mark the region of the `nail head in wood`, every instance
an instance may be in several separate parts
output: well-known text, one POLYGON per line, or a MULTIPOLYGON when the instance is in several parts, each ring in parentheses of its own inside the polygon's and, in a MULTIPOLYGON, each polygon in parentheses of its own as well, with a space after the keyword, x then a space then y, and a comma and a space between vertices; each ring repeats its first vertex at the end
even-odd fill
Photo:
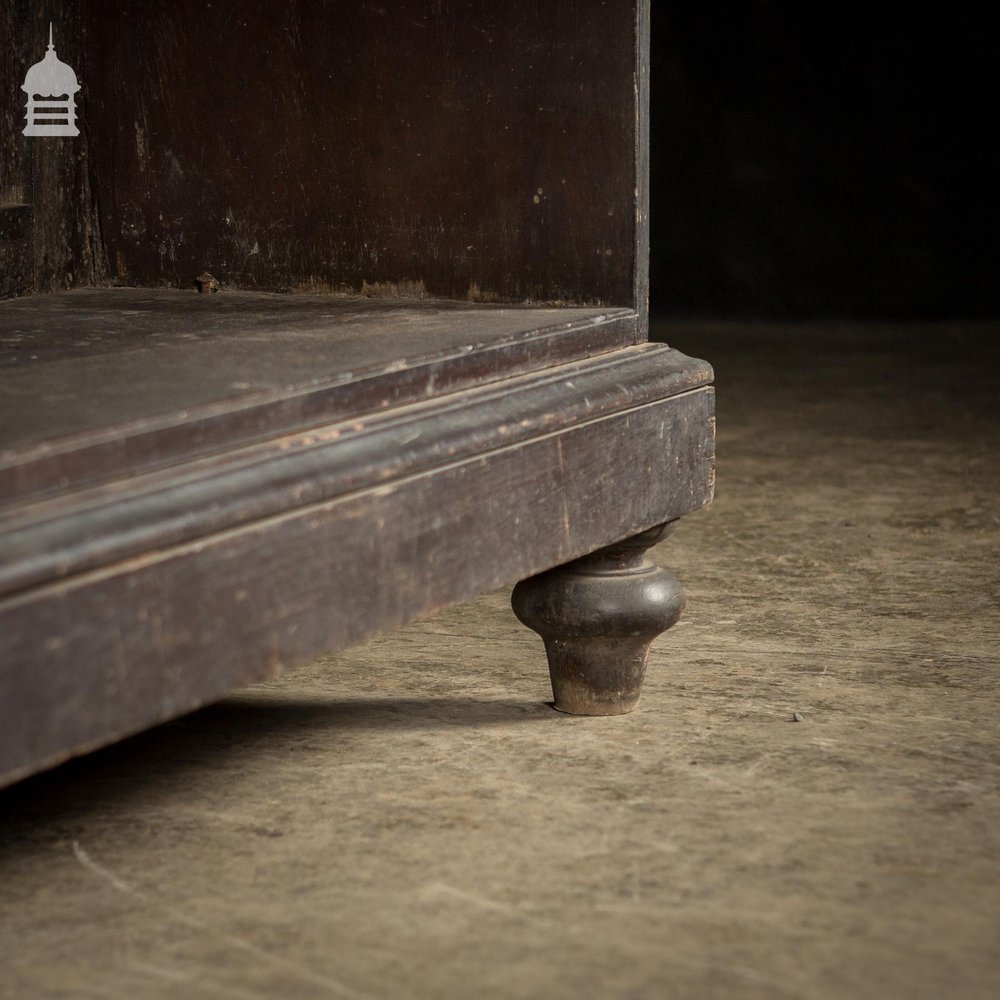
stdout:
POLYGON ((211 293, 218 292, 220 288, 220 284, 214 276, 207 272, 203 272, 194 280, 198 286, 199 293, 211 293))

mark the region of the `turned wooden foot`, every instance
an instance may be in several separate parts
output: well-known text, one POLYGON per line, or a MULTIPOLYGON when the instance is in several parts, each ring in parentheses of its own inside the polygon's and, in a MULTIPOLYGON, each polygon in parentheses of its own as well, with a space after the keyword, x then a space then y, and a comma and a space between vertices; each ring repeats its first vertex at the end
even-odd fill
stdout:
POLYGON ((644 557, 647 549, 670 534, 676 522, 660 526, 517 584, 512 595, 513 610, 522 623, 542 635, 550 667, 555 709, 572 714, 599 716, 625 714, 637 706, 652 641, 677 621, 685 605, 685 595, 675 576, 644 557))

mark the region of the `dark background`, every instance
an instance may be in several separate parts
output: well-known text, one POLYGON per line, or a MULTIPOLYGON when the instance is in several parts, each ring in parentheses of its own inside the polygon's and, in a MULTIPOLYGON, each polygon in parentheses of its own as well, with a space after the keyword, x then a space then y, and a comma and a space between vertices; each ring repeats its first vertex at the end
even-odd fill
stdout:
POLYGON ((654 4, 652 50, 652 119, 651 293, 653 310, 661 315, 780 318, 837 317, 891 319, 1000 316, 1000 214, 994 191, 1000 177, 1000 158, 993 147, 1000 129, 1000 44, 992 17, 965 3, 945 9, 832 7, 758 1, 735 5, 654 4))

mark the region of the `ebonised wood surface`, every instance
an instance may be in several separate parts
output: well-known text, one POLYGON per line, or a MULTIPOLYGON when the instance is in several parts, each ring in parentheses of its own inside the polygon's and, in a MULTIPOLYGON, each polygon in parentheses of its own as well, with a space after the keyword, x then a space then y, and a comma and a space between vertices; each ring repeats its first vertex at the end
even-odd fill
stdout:
POLYGON ((57 19, 59 54, 79 72, 81 137, 25 143, 11 103, 0 109, 0 297, 0 408, 0 784, 217 699, 234 688, 500 585, 540 573, 709 504, 714 486, 714 410, 710 367, 663 345, 646 343, 648 2, 485 6, 461 0, 383 5, 297 0, 289 4, 87 0, 13 1, 0 10, 0 82, 10 91, 57 19), (222 294, 197 296, 191 282, 206 269, 223 281, 222 294), (15 296, 92 285, 50 296, 15 296))
POLYGON ((225 461, 203 459, 11 509, 0 523, 0 545, 7 546, 0 612, 0 697, 9 721, 0 734, 0 780, 9 780, 213 700, 238 686, 500 585, 523 578, 702 507, 712 499, 714 455, 711 368, 661 345, 640 345, 392 410, 368 420, 350 420, 227 455, 225 461))
POLYGON ((315 0, 208 4, 200 0, 9 0, 0 11, 0 203, 31 205, 33 234, 28 271, 0 282, 0 295, 104 283, 187 286, 205 268, 232 286, 277 290, 421 289, 434 296, 485 301, 552 301, 630 306, 643 310, 636 288, 644 283, 645 181, 640 113, 647 74, 639 70, 649 4, 583 0, 572 4, 405 0, 376 4, 315 0), (81 137, 32 141, 23 137, 23 74, 44 52, 52 20, 57 52, 82 81, 78 102, 81 137))
POLYGON ((544 308, 322 295, 287 295, 226 291, 212 295, 169 289, 84 289, 0 302, 0 502, 22 500, 37 493, 147 467, 307 426, 415 400, 627 345, 637 338, 637 317, 629 311, 588 308, 544 308))

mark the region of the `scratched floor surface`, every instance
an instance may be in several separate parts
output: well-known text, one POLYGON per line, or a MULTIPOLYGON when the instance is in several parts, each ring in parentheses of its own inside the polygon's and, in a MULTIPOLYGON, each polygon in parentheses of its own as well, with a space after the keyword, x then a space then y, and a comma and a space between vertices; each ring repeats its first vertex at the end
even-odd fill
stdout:
POLYGON ((745 328, 688 324, 659 329, 675 346, 716 362, 719 388, 719 488, 715 507, 686 521, 656 555, 685 581, 691 601, 685 619, 656 646, 643 706, 629 718, 583 720, 551 712, 538 641, 519 627, 500 592, 307 668, 0 794, 0 998, 760 998, 993 998, 1000 995, 1000 737, 997 725, 1000 571, 998 326, 745 328))

